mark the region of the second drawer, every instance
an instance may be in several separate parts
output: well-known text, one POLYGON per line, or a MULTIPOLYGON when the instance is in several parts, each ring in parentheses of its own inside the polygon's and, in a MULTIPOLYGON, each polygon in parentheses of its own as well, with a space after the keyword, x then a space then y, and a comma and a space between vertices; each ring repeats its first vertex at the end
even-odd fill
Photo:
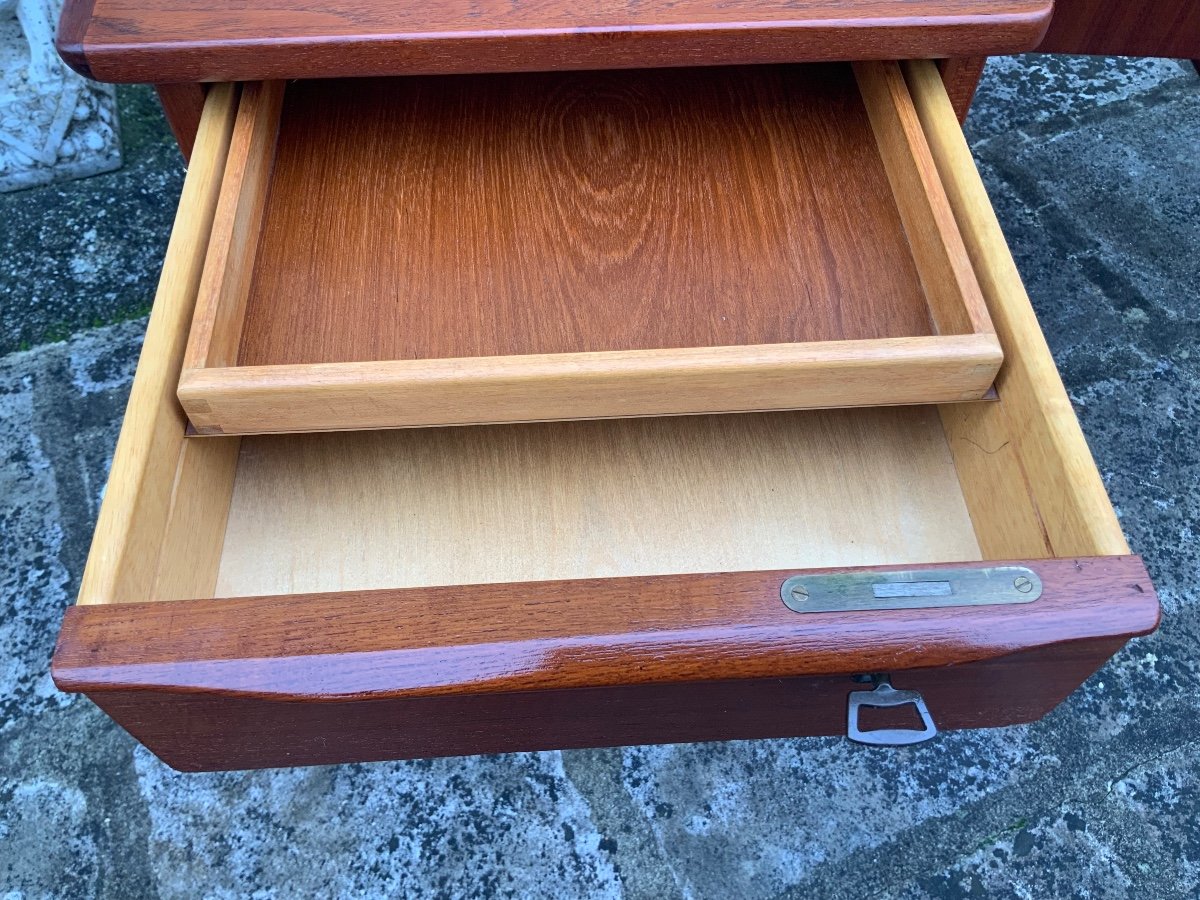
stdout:
POLYGON ((178 393, 193 425, 203 434, 308 431, 977 400, 989 389, 1003 356, 903 77, 896 63, 263 83, 213 89, 214 114, 236 115, 178 393))

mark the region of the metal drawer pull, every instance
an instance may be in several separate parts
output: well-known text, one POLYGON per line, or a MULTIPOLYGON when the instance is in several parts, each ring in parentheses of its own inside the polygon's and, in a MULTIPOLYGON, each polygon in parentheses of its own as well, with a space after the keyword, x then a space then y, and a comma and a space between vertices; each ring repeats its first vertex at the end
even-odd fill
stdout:
POLYGON ((849 694, 847 732, 848 739, 858 743, 875 746, 905 746, 924 742, 936 736, 937 730, 921 694, 916 691, 894 689, 887 680, 883 678, 872 691, 854 691, 849 694), (922 729, 878 729, 864 732, 859 725, 860 708, 865 707, 897 707, 910 703, 914 705, 922 721, 922 729))

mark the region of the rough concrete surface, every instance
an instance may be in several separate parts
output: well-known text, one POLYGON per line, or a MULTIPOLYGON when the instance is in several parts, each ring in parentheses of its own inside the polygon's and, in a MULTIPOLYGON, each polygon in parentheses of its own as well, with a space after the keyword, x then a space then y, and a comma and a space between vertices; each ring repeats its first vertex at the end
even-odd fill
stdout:
MULTIPOLYGON (((370 896, 805 898, 1057 897, 1182 898, 1200 895, 1200 693, 1195 690, 1200 649, 1200 351, 1200 78, 1176 62, 1030 58, 992 62, 967 129, 1008 236, 1130 541, 1145 556, 1165 604, 1161 631, 1131 644, 1046 719, 1030 726, 943 735, 927 746, 880 752, 835 739, 784 740, 516 755, 214 775, 181 775, 164 767, 85 700, 58 694, 46 674, 59 616, 77 588, 144 321, 124 320, 146 308, 178 185, 178 164, 145 118, 124 172, 0 199, 0 332, 8 346, 40 345, 0 359, 0 717, 0 896, 88 898, 370 896), (93 278, 78 276, 71 242, 94 229, 93 278)), ((147 95, 125 92, 122 102, 146 105, 147 95)))
POLYGON ((144 316, 148 312, 182 183, 183 161, 166 127, 152 90, 120 86, 116 89, 125 165, 114 173, 5 195, 0 200, 0 355, 64 338, 82 329, 144 316))

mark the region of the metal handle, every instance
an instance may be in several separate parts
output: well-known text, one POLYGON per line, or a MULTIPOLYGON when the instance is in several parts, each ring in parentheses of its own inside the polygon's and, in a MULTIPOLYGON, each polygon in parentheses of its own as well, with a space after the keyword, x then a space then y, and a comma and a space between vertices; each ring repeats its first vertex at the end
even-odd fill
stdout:
POLYGON ((938 733, 921 694, 917 691, 893 689, 887 679, 883 677, 872 691, 856 691, 849 693, 847 735, 850 740, 871 746, 907 746, 930 740, 938 733), (922 721, 922 729, 879 729, 864 732, 859 725, 860 708, 865 707, 899 707, 910 703, 914 705, 922 721))

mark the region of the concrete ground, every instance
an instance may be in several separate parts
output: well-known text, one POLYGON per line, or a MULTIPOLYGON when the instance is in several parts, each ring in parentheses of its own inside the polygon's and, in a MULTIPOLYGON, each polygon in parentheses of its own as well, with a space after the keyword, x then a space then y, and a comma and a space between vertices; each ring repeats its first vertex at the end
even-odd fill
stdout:
POLYGON ((1200 895, 1200 691, 1196 691, 1200 644, 1200 77, 1173 61, 1024 58, 992 61, 968 130, 992 196, 1130 541, 1145 557, 1163 598, 1164 624, 1156 635, 1134 642, 1049 717, 1035 725, 942 736, 930 745, 881 753, 829 738, 533 754, 197 776, 168 770, 84 699, 57 694, 46 672, 60 616, 78 586, 182 172, 149 93, 121 90, 126 169, 85 181, 0 197, 0 355, 0 665, 0 896, 73 898, 374 896, 799 898, 934 897, 1195 897, 1200 895))

